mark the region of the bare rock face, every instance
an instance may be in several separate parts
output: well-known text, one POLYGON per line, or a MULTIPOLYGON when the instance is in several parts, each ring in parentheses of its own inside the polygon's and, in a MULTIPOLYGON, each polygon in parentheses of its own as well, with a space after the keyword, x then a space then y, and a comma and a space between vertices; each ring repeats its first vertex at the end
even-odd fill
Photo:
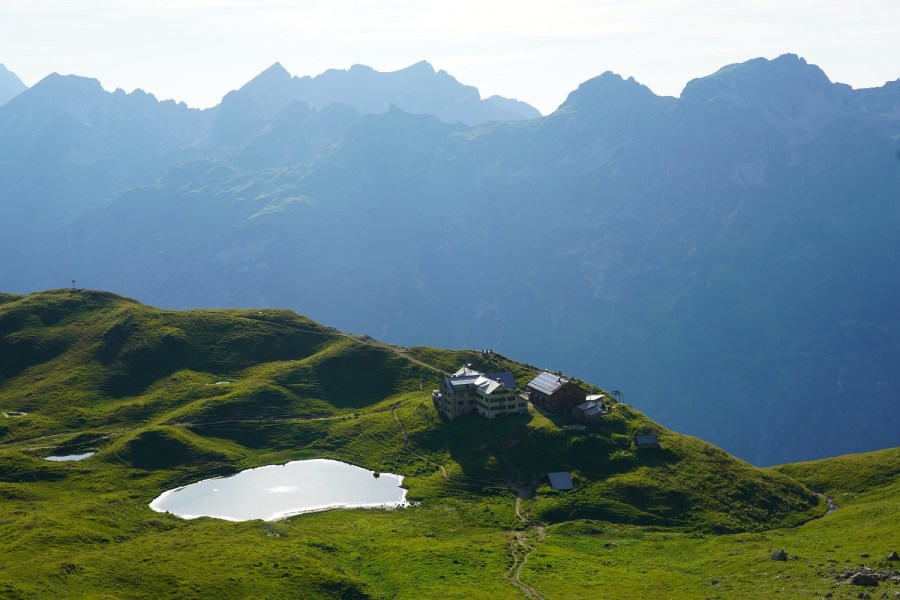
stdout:
POLYGON ((788 555, 784 549, 780 549, 775 552, 770 556, 771 560, 780 561, 788 561, 788 555))
POLYGON ((886 560, 891 561, 896 561, 900 560, 900 557, 896 551, 892 551, 891 554, 886 557, 886 560))

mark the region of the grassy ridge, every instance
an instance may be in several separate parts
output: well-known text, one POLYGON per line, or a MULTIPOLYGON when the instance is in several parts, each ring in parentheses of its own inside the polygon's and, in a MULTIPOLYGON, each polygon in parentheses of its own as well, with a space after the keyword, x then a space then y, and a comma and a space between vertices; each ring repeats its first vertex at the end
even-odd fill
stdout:
MULTIPOLYGON (((27 296, 2 296, 0 312, 0 408, 11 416, 0 420, 0 541, 5 547, 0 593, 4 597, 76 596, 144 597, 162 590, 173 597, 225 596, 388 597, 516 597, 510 569, 522 551, 515 536, 535 536, 534 524, 546 525, 547 536, 521 569, 521 580, 578 597, 579 586, 559 580, 570 567, 588 567, 610 535, 624 542, 648 536, 673 549, 669 561, 674 566, 697 539, 721 544, 747 536, 768 536, 825 514, 825 504, 811 492, 851 485, 837 475, 846 471, 844 462, 759 470, 701 441, 666 430, 627 405, 617 404, 604 426, 567 434, 559 427, 569 419, 532 413, 491 422, 475 417, 442 423, 431 404, 430 393, 442 374, 468 362, 485 371, 510 369, 523 385, 536 371, 497 354, 429 348, 402 349, 345 335, 290 312, 273 310, 161 311, 115 295, 81 290, 58 290, 27 296), (152 512, 146 504, 164 489, 253 466, 311 457, 333 457, 376 470, 402 473, 416 507, 397 511, 340 511, 295 517, 275 524, 186 521, 152 512), (572 493, 553 492, 546 483, 547 471, 570 470, 577 485, 572 493), (659 434, 663 449, 639 452, 631 442, 635 433, 659 434), (49 463, 40 457, 92 450, 98 454, 81 463, 49 463)), ((874 479, 896 476, 896 455, 866 459, 874 479)), ((691 563, 698 574, 709 565, 691 563)))
POLYGON ((541 590, 554 590, 554 598, 576 598, 594 595, 624 597, 812 598, 816 597, 855 598, 866 592, 874 597, 891 597, 900 592, 900 584, 885 582, 873 590, 862 590, 835 576, 848 569, 863 565, 880 571, 898 571, 897 563, 885 558, 900 547, 900 483, 895 471, 900 463, 898 448, 877 452, 778 467, 773 469, 798 474, 833 497, 840 507, 833 513, 794 527, 731 535, 687 534, 656 529, 650 530, 608 523, 577 521, 552 526, 523 571, 522 579, 541 590), (784 548, 791 559, 782 563, 769 559, 774 550, 784 548), (872 478, 859 473, 876 473, 872 478))
POLYGON ((788 464, 772 468, 772 470, 785 474, 803 483, 813 490, 836 498, 845 494, 852 495, 871 491, 894 484, 900 479, 900 447, 877 452, 848 455, 816 461, 788 464))

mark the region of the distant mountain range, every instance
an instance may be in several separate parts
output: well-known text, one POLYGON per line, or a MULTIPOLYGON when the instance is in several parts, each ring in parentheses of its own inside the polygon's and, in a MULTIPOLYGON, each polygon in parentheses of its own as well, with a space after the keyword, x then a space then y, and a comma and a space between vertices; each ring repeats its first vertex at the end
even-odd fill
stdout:
POLYGON ((276 64, 209 110, 195 110, 139 91, 107 93, 94 80, 52 75, 0 106, 0 253, 0 288, 11 293, 58 287, 72 279, 87 287, 111 289, 161 306, 287 306, 339 327, 399 343, 492 348, 519 359, 619 388, 627 401, 674 429, 703 437, 754 463, 767 464, 899 445, 900 437, 900 221, 900 80, 872 89, 852 90, 793 54, 772 60, 755 59, 689 82, 680 98, 660 97, 634 80, 607 73, 581 84, 553 114, 541 118, 526 105, 497 98, 482 100, 477 92, 424 62, 391 74, 360 67, 297 79, 276 64))
POLYGON ((278 62, 242 87, 236 92, 250 96, 266 117, 274 117, 294 101, 304 101, 310 108, 319 109, 336 103, 347 104, 361 114, 380 114, 386 112, 393 106, 412 114, 430 114, 448 123, 461 123, 476 125, 491 121, 510 121, 537 118, 541 116, 538 110, 526 103, 497 96, 482 100, 476 88, 461 84, 444 70, 437 71, 425 60, 401 70, 384 73, 363 65, 354 65, 348 70, 329 70, 315 77, 292 77, 278 62))

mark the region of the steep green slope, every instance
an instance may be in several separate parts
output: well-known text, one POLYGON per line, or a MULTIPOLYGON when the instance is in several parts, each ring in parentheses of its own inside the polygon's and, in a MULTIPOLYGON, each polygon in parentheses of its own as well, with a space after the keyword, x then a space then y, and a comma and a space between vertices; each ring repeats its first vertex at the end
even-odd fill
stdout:
POLYGON ((668 431, 629 406, 618 402, 603 426, 572 432, 561 429, 570 419, 534 413, 490 421, 473 416, 444 423, 435 412, 429 396, 444 372, 465 363, 487 370, 511 369, 522 386, 537 370, 495 354, 427 348, 399 348, 326 328, 290 312, 273 310, 162 311, 104 292, 56 290, 25 296, 3 296, 0 305, 0 491, 0 541, 5 547, 0 594, 14 598, 52 595, 138 597, 162 590, 174 597, 220 595, 235 597, 296 594, 312 597, 402 596, 514 597, 529 579, 551 585, 553 579, 522 561, 532 538, 547 525, 549 553, 558 532, 579 531, 586 518, 613 530, 691 539, 732 539, 723 532, 766 532, 822 516, 826 505, 786 470, 759 470, 699 440, 668 431), (165 489, 240 469, 310 457, 333 457, 376 470, 402 473, 415 506, 398 511, 339 511, 295 517, 275 524, 230 523, 209 519, 187 521, 150 511, 148 503, 165 489), (547 471, 570 470, 577 487, 570 493, 550 490, 547 471), (637 451, 631 440, 636 433, 658 434, 662 449, 637 451), (51 463, 40 459, 48 455, 97 451, 83 463, 51 463))

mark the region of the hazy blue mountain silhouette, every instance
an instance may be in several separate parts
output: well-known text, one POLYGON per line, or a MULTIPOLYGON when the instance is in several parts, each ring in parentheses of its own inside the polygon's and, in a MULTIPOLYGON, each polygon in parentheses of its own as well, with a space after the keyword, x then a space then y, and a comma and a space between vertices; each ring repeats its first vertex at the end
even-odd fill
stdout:
POLYGON ((162 102, 140 90, 127 94, 121 90, 111 93, 104 91, 97 80, 82 77, 51 74, 0 107, 0 213, 4 218, 0 240, 0 254, 9 257, 29 254, 58 228, 98 206, 118 190, 150 182, 173 166, 199 152, 191 147, 209 126, 211 112, 194 110, 171 101, 162 102))
POLYGON ((584 83, 550 116, 471 126, 394 106, 382 111, 292 95, 296 80, 275 66, 207 112, 157 107, 116 121, 83 115, 112 114, 129 96, 103 93, 84 80, 51 103, 39 85, 0 109, 0 139, 53 136, 92 160, 67 161, 53 142, 36 183, 37 155, 3 149, 2 238, 20 240, 0 269, 0 281, 9 292, 60 286, 72 278, 162 306, 287 306, 345 330, 368 333, 397 343, 489 348, 621 390, 629 401, 671 427, 704 437, 751 461, 764 464, 899 445, 900 338, 900 81, 861 91, 830 82, 820 69, 793 55, 729 66, 688 84, 680 98, 659 97, 637 82, 608 72, 584 83), (125 140, 132 140, 140 164, 157 148, 156 172, 110 182, 103 174, 110 160, 132 161, 125 140), (21 222, 32 223, 28 238, 15 238, 21 222), (54 210, 68 211, 66 220, 53 219, 54 210), (56 113, 43 105, 73 107, 56 113))
POLYGON ((2 64, 0 64, 0 106, 1 106, 26 89, 27 87, 16 74, 10 71, 2 64))
POLYGON ((239 89, 257 101, 265 114, 271 115, 281 111, 292 101, 302 101, 316 109, 337 103, 349 105, 361 114, 387 112, 392 105, 413 114, 430 114, 447 123, 463 123, 475 125, 491 121, 509 121, 536 118, 541 116, 537 110, 524 102, 495 96, 483 100, 476 88, 462 84, 443 70, 437 71, 426 60, 393 72, 380 72, 363 65, 354 65, 347 70, 331 69, 317 76, 292 77, 278 62, 239 89))

